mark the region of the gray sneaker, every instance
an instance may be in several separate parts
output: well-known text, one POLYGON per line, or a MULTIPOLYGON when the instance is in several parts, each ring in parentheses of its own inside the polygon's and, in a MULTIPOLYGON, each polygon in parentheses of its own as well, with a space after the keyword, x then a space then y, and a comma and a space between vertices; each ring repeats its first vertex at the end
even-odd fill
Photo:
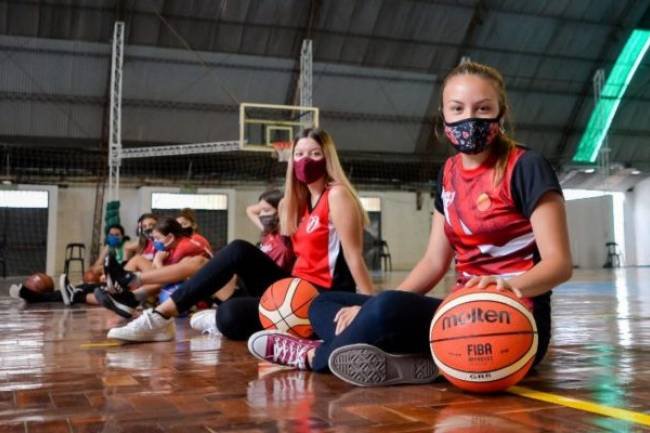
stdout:
POLYGON ((438 371, 431 356, 426 354, 389 354, 374 346, 360 343, 340 347, 334 350, 329 357, 328 364, 332 373, 342 380, 357 386, 382 386, 402 384, 422 384, 432 382, 438 375, 438 371))

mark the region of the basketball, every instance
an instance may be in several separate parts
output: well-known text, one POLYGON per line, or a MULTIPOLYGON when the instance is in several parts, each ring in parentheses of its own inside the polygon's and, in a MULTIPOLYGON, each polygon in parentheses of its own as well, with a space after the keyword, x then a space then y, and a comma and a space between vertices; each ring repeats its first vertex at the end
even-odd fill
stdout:
POLYGON ((23 286, 33 291, 41 293, 50 292, 54 291, 54 283, 51 277, 44 273, 35 273, 25 279, 23 283, 23 286))
POLYGON ((472 288, 458 290, 447 297, 437 310, 430 327, 430 345, 434 361, 442 373, 451 383, 464 390, 474 392, 495 392, 503 390, 517 383, 526 375, 534 360, 537 349, 538 339, 536 324, 532 314, 526 307, 513 293, 506 291, 498 291, 492 286, 485 290, 472 288))
POLYGON ((95 272, 92 270, 87 270, 83 275, 83 282, 87 284, 96 284, 100 283, 100 275, 95 272))
POLYGON ((275 329, 291 333, 299 337, 306 338, 310 337, 313 332, 308 316, 309 308, 313 299, 318 295, 317 289, 310 283, 299 278, 285 278, 274 283, 264 292, 259 305, 259 315, 262 326, 266 329, 275 329))

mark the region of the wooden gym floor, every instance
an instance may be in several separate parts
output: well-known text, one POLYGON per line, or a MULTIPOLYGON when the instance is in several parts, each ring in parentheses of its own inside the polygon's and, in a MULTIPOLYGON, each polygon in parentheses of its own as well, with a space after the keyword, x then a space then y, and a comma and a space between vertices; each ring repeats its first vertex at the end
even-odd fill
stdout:
MULTIPOLYGON (((121 346, 105 339, 106 329, 121 322, 115 315, 101 308, 77 307, 65 309, 62 305, 23 305, 21 301, 0 296, 0 432, 306 432, 501 432, 650 432, 650 267, 610 271, 576 272, 573 280, 554 291, 554 334, 550 353, 537 370, 510 392, 486 397, 459 392, 442 379, 431 385, 365 389, 352 387, 329 375, 277 369, 248 356, 245 344, 201 335, 188 328, 187 319, 178 319, 179 333, 175 342, 128 345, 121 346)), ((404 275, 391 275, 382 285, 389 286, 404 275)))

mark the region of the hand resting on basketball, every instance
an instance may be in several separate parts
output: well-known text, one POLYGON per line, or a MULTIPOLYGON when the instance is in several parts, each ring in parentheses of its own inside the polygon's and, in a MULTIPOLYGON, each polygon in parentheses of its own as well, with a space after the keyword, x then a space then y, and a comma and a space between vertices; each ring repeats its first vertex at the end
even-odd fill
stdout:
POLYGON ((349 307, 344 307, 339 310, 335 316, 334 321, 336 324, 335 335, 340 335, 349 325, 354 319, 358 313, 362 306, 351 306, 349 307))
POLYGON ((523 296, 520 290, 512 287, 508 281, 501 277, 497 276, 473 276, 465 285, 466 288, 477 286, 478 289, 485 289, 488 285, 492 284, 496 284, 496 289, 499 291, 510 291, 514 293, 517 297, 522 298, 523 296))

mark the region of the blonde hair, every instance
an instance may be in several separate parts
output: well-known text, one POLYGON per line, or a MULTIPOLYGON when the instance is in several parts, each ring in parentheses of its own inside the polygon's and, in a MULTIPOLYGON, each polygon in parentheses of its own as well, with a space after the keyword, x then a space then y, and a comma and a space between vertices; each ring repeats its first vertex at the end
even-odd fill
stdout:
MULTIPOLYGON (((291 148, 292 157, 296 145, 299 140, 305 138, 310 138, 317 142, 322 149, 326 163, 326 184, 339 184, 346 188, 351 194, 356 204, 357 214, 361 219, 364 226, 369 222, 367 214, 361 204, 356 191, 348 179, 340 163, 334 142, 327 132, 319 128, 304 129, 294 140, 291 148)), ((309 193, 307 186, 301 182, 295 177, 293 165, 293 156, 288 162, 285 183, 285 192, 280 216, 281 234, 291 236, 297 229, 299 221, 307 208, 309 193)))
MULTIPOLYGON (((440 92, 439 111, 439 125, 445 121, 442 114, 444 89, 450 79, 459 75, 475 75, 490 81, 493 85, 498 95, 499 115, 507 127, 508 130, 512 131, 511 112, 507 96, 504 79, 500 72, 494 68, 486 65, 469 61, 461 64, 450 71, 443 80, 440 92)), ((495 170, 494 183, 497 184, 502 180, 510 153, 517 145, 516 141, 506 133, 506 129, 502 127, 491 148, 492 153, 496 156, 497 161, 495 170)))

